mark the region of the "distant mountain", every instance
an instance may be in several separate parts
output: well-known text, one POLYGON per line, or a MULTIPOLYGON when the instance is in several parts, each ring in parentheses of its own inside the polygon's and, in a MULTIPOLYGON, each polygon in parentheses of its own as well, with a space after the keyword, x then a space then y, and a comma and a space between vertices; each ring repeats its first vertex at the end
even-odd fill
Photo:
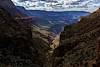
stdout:
POLYGON ((81 16, 84 16, 89 15, 89 12, 79 11, 66 11, 60 12, 48 11, 34 10, 26 10, 24 7, 18 6, 17 9, 24 14, 28 16, 29 16, 33 17, 33 21, 35 21, 35 24, 34 22, 32 23, 38 26, 46 26, 50 27, 49 31, 53 31, 55 33, 59 33, 64 25, 66 24, 70 24, 75 22, 78 21, 81 16))
POLYGON ((47 11, 40 11, 36 10, 32 11, 34 10, 30 10, 28 11, 30 16, 34 16, 39 17, 48 21, 53 21, 51 22, 56 24, 59 23, 66 23, 67 24, 71 22, 74 22, 73 19, 76 20, 81 16, 85 16, 89 14, 89 12, 79 11, 67 11, 61 12, 47 11))

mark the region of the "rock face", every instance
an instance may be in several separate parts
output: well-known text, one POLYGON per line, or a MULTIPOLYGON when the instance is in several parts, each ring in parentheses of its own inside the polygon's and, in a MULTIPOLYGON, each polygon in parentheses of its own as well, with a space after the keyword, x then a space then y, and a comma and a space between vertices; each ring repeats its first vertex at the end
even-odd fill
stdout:
POLYGON ((100 38, 98 38, 97 41, 97 48, 96 53, 97 57, 96 55, 97 64, 96 62, 97 66, 98 67, 100 67, 100 38))
POLYGON ((16 7, 11 0, 0 0, 0 7, 2 7, 7 11, 13 16, 17 16, 15 15, 19 13, 21 14, 21 12, 19 10, 18 11, 16 7))
POLYGON ((53 58, 54 57, 53 67, 96 67, 96 55, 97 57, 96 52, 96 41, 98 38, 99 36, 100 38, 100 9, 97 10, 97 11, 86 17, 82 17, 80 21, 78 23, 66 26, 60 36, 60 46, 54 50, 53 58))
POLYGON ((10 15, 8 11, 7 11, 3 8, 0 7, 0 66, 3 67, 7 67, 5 66, 9 67, 7 66, 12 67, 12 66, 15 67, 43 67, 46 61, 47 61, 46 58, 46 52, 47 52, 49 48, 48 43, 47 43, 43 40, 38 37, 33 38, 35 37, 31 35, 35 32, 33 32, 32 33, 31 28, 30 26, 25 24, 24 22, 23 24, 24 20, 16 20, 10 15))

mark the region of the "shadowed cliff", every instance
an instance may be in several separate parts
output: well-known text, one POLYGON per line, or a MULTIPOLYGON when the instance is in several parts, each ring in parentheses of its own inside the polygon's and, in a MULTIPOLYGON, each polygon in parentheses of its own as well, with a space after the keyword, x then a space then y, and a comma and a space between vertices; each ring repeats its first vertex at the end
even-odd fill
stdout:
POLYGON ((78 23, 66 26, 65 27, 63 32, 61 33, 60 38, 60 46, 54 50, 54 55, 53 53, 54 58, 53 67, 78 67, 82 66, 85 67, 90 67, 94 66, 95 67, 96 61, 96 41, 97 39, 100 35, 100 9, 99 9, 90 15, 85 17, 81 17, 81 19, 78 23))
MULTIPOLYGON (((47 52, 49 48, 48 43, 41 39, 41 38, 34 36, 31 35, 35 32, 30 31, 35 28, 31 28, 31 25, 28 25, 24 23, 24 20, 16 20, 11 16, 9 12, 4 9, 5 8, 0 7, 0 65, 3 67, 9 66, 12 67, 12 66, 15 67, 15 66, 20 67, 43 67, 46 61, 47 61, 46 58, 46 52, 47 52)), ((32 23, 30 22, 29 22, 30 24, 32 23)))

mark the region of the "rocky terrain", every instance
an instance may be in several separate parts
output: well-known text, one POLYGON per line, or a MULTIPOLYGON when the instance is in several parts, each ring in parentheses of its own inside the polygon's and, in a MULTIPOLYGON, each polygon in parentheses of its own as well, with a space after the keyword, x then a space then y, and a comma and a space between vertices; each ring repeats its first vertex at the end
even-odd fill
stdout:
POLYGON ((99 9, 90 15, 85 17, 81 17, 81 19, 78 23, 66 26, 65 27, 63 32, 61 33, 60 38, 60 46, 55 49, 53 55, 53 67, 99 67, 97 66, 96 65, 96 44, 97 40, 100 35, 100 9, 99 9))
POLYGON ((3 67, 44 67, 46 61, 47 61, 46 57, 46 53, 48 52, 49 47, 48 43, 43 40, 40 38, 38 38, 40 37, 35 35, 38 35, 34 32, 31 31, 35 28, 32 28, 31 26, 31 22, 28 22, 29 23, 28 25, 24 22, 27 22, 27 21, 23 19, 17 20, 12 17, 11 14, 2 7, 0 7, 0 66, 3 67), (35 34, 33 37, 32 34, 35 34))
MULTIPOLYGON (((17 11, 16 7, 11 0, 0 0, 0 6, 2 7, 12 15, 12 16, 16 16, 16 14, 22 14, 18 9, 17 11)), ((24 15, 24 14, 23 13, 23 15, 24 15)))
MULTIPOLYGON (((99 9, 90 15, 89 15, 85 17, 81 17, 79 22, 78 23, 74 23, 70 25, 66 25, 64 28, 64 31, 60 34, 56 36, 54 33, 50 32, 45 28, 39 27, 33 24, 33 17, 22 16, 19 11, 18 12, 14 4, 9 0, 4 1, 0 0, 0 9, 0 67, 98 67, 99 65, 100 67, 99 62, 98 63, 98 66, 96 66, 97 60, 98 62, 99 61, 99 54, 97 58, 97 51, 96 53, 97 48, 96 46, 100 44, 97 42, 100 35, 100 9, 99 9), (13 9, 15 10, 12 12, 9 11, 13 9), (4 5, 5 4, 7 5, 4 5), (10 6, 12 7, 9 7, 10 6)), ((34 22, 35 24, 35 21, 34 22)))

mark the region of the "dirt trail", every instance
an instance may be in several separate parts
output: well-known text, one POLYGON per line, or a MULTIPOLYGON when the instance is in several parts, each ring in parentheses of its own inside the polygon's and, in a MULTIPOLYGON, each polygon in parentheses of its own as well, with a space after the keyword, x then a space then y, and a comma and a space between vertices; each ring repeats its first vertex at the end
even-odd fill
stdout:
POLYGON ((57 35, 52 42, 51 46, 49 46, 53 49, 57 48, 59 45, 60 36, 58 35, 57 35))

